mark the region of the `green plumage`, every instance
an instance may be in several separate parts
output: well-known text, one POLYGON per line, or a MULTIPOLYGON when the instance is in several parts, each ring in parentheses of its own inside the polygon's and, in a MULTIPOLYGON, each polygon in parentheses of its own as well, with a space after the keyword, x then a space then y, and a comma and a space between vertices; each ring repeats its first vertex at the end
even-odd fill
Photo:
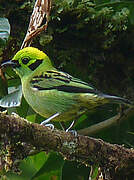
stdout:
POLYGON ((51 62, 47 55, 41 51, 32 47, 28 47, 21 50, 16 54, 12 60, 13 66, 14 69, 21 79, 22 85, 23 94, 29 105, 38 113, 43 116, 47 118, 58 112, 60 115, 52 120, 59 121, 64 121, 75 120, 79 116, 84 113, 96 107, 110 102, 123 103, 130 105, 131 103, 126 99, 114 96, 106 95, 98 91, 87 83, 73 77, 66 73, 59 71, 53 67, 51 62))

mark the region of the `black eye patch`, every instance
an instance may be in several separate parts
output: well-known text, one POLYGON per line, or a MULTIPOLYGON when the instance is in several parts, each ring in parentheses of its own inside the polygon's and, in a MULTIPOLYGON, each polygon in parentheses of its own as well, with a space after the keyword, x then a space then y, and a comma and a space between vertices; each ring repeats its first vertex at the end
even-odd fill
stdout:
POLYGON ((36 60, 36 61, 28 66, 33 72, 40 64, 41 64, 43 60, 36 60))
POLYGON ((22 61, 23 64, 27 64, 29 61, 29 59, 27 58, 23 58, 22 61))

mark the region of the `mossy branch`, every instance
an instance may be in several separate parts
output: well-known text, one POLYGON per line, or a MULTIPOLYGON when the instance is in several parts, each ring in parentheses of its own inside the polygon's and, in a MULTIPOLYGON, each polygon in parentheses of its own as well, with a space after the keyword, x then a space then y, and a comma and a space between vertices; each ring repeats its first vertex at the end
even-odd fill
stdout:
POLYGON ((3 163, 3 167, 7 170, 15 170, 16 166, 16 161, 21 160, 30 155, 31 151, 31 146, 34 147, 34 150, 43 151, 47 151, 47 152, 52 150, 61 153, 64 158, 68 160, 81 162, 87 166, 98 165, 101 169, 101 170, 106 176, 114 179, 116 176, 116 178, 122 174, 123 178, 126 175, 132 175, 134 167, 134 149, 128 149, 120 145, 114 144, 114 145, 107 143, 102 140, 80 135, 76 136, 71 133, 55 129, 53 130, 47 127, 34 123, 29 122, 22 118, 17 115, 7 115, 3 113, 0 113, 0 130, 1 142, 3 141, 4 145, 1 148, 1 152, 3 152, 4 146, 8 152, 8 158, 4 158, 5 153, 1 157, 1 163, 3 163), (8 143, 6 142, 8 138, 8 143), (6 161, 3 159, 8 159, 6 161))

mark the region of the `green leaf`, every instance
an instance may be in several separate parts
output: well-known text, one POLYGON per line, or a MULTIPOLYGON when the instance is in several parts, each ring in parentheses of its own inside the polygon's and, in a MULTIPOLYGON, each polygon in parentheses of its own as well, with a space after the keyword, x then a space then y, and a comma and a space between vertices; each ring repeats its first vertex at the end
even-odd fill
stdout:
POLYGON ((29 157, 25 160, 26 164, 24 164, 30 166, 34 169, 34 173, 33 172, 32 177, 31 175, 29 179, 30 179, 35 175, 33 174, 37 173, 46 161, 48 157, 48 156, 45 152, 41 152, 37 154, 29 157))
POLYGON ((22 97, 22 88, 20 85, 17 89, 14 87, 10 88, 12 87, 8 88, 9 92, 9 94, 5 96, 1 99, 0 100, 0 106, 6 108, 16 107, 20 106, 22 97))
POLYGON ((98 175, 98 170, 99 168, 96 164, 96 167, 92 167, 93 169, 93 173, 91 178, 94 179, 96 179, 98 175))
POLYGON ((62 157, 58 153, 54 152, 50 152, 52 153, 49 153, 48 159, 46 160, 44 164, 40 169, 32 178, 32 179, 36 180, 34 179, 38 180, 43 178, 45 179, 49 179, 54 176, 57 177, 55 178, 59 180, 61 179, 61 175, 63 164, 64 166, 64 161, 62 157))
POLYGON ((62 175, 62 179, 67 180, 87 180, 89 176, 90 172, 90 167, 87 167, 79 163, 75 162, 66 161, 63 168, 62 175))
POLYGON ((10 25, 7 18, 0 18, 0 45, 3 45, 1 46, 5 45, 9 37, 10 33, 10 25))

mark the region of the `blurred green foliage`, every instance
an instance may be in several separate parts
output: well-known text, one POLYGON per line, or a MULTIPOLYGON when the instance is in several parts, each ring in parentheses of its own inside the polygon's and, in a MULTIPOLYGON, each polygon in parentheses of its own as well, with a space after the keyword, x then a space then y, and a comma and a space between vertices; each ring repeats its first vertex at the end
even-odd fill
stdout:
MULTIPOLYGON (((46 33, 42 33, 33 41, 32 45, 46 52, 53 61, 56 67, 73 75, 74 76, 91 83, 101 90, 101 91, 126 97, 134 101, 134 40, 134 2, 131 0, 128 1, 124 0, 119 1, 115 0, 54 0, 52 6, 52 10, 48 29, 46 33)), ((22 175, 16 175, 8 172, 7 177, 11 180, 37 179, 40 180, 57 180, 64 179, 87 180, 90 172, 90 168, 82 166, 80 163, 72 162, 68 162, 56 153, 45 153, 41 153, 26 159, 21 163, 20 167, 22 171, 22 175)), ((33 7, 35 1, 21 0, 2 0, 0 4, 0 17, 8 17, 12 29, 11 34, 6 47, 1 49, 1 59, 6 60, 11 58, 19 49, 26 33, 30 17, 33 7)), ((129 147, 134 147, 133 134, 129 133, 134 131, 134 115, 126 121, 121 123, 119 122, 115 125, 95 134, 94 137, 98 137, 112 143, 124 144, 129 147)), ((82 116, 77 122, 75 129, 80 129, 98 123, 111 117, 118 112, 118 106, 114 105, 107 105, 82 116)), ((28 105, 24 98, 22 98, 22 102, 20 107, 8 109, 8 113, 15 112, 32 122, 40 122, 44 119, 36 114, 28 105)), ((8 88, 17 87, 21 84, 19 78, 11 69, 5 70, 8 88)), ((2 90, 2 81, 0 81, 1 90, 4 96, 5 89, 2 90)), ((59 124, 54 123, 55 127, 60 128, 59 124)), ((67 128, 70 124, 66 124, 67 128)))

